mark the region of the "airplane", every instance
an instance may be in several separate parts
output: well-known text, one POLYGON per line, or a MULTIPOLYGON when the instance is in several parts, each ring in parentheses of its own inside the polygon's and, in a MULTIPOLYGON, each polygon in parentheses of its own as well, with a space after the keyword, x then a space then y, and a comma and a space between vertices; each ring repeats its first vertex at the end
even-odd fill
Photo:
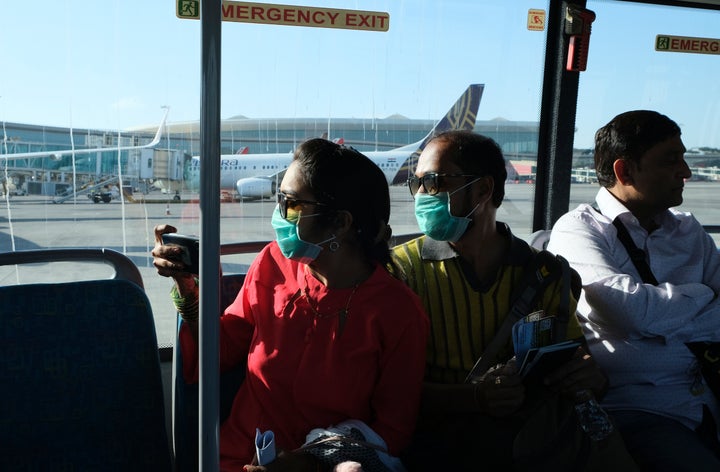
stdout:
MULTIPOLYGON (((474 129, 477 112, 485 84, 471 84, 444 116, 422 140, 388 151, 372 151, 363 153, 380 167, 390 185, 404 183, 413 172, 419 156, 427 143, 434 135, 451 129, 466 130, 474 129)), ((221 155, 221 179, 220 186, 221 190, 237 190, 240 198, 249 200, 273 197, 276 191, 283 174, 293 159, 293 153, 252 154, 239 156, 233 154, 221 155)), ((191 189, 198 189, 200 180, 200 156, 193 156, 189 164, 187 181, 191 189)))
POLYGON ((117 151, 135 150, 155 147, 159 144, 169 111, 169 107, 165 107, 166 111, 159 125, 156 133, 152 141, 144 145, 105 147, 93 148, 87 149, 83 148, 77 149, 71 149, 17 153, 0 154, 0 161, 5 160, 12 160, 43 157, 49 157, 54 160, 59 160, 62 156, 94 153, 98 152, 117 151))

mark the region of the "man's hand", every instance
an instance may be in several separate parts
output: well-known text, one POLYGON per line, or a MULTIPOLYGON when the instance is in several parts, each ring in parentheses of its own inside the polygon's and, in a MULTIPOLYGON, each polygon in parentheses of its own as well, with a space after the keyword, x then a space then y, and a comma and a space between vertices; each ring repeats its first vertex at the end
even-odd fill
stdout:
POLYGON ((597 398, 602 398, 606 392, 608 385, 608 378, 595 362, 591 355, 586 352, 582 347, 579 347, 569 361, 545 377, 542 383, 552 390, 573 396, 578 390, 591 389, 597 398))
POLYGON ((482 410, 492 417, 504 417, 512 414, 519 410, 525 399, 525 388, 523 384, 522 379, 518 374, 514 360, 505 364, 488 372, 475 388, 476 401, 482 410))

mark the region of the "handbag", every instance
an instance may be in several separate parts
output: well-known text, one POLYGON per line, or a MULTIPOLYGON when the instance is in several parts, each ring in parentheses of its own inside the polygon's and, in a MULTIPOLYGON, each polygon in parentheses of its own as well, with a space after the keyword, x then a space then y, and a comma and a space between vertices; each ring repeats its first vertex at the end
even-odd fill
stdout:
MULTIPOLYGON (((697 358, 705 382, 710 388, 716 398, 720 399, 720 342, 707 342, 694 342, 686 343, 687 347, 697 358)), ((651 270, 647 261, 645 252, 636 246, 624 224, 616 217, 612 223, 616 227, 618 238, 625 248, 639 273, 643 282, 654 285, 658 285, 658 282, 651 270)))
POLYGON ((346 420, 332 427, 314 429, 306 436, 306 442, 299 450, 312 455, 324 466, 331 468, 340 463, 350 461, 360 463, 364 472, 404 472, 404 466, 398 458, 389 455, 384 440, 367 425, 359 420, 346 420))

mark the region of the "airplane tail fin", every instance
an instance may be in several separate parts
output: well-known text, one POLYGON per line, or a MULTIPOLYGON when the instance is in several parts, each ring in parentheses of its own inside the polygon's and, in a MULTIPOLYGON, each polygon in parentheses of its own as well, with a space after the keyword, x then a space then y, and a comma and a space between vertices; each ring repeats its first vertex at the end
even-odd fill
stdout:
POLYGON ((156 146, 160 141, 163 131, 165 127, 166 120, 169 113, 170 108, 165 106, 165 113, 163 117, 156 133, 152 141, 141 148, 148 148, 156 146))
POLYGON ((425 137, 398 170, 393 180, 392 184, 396 184, 405 183, 408 177, 413 174, 419 156, 429 141, 436 135, 449 130, 474 130, 477 113, 484 88, 484 84, 471 84, 459 98, 445 115, 425 137))

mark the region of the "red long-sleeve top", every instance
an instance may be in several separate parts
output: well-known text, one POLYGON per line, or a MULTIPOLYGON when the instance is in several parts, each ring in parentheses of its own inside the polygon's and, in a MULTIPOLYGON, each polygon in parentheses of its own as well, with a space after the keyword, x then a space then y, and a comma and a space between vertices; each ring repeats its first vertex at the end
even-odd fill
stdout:
MULTIPOLYGON (((247 375, 234 400, 231 414, 220 428, 220 461, 222 470, 239 470, 253 458, 255 429, 273 430, 278 447, 287 450, 300 447, 310 429, 330 426, 348 419, 361 419, 384 439, 391 454, 396 454, 408 444, 415 424, 424 372, 428 320, 418 296, 379 265, 370 277, 356 288, 328 289, 308 272, 306 266, 285 258, 274 241, 263 249, 251 266, 237 298, 220 319, 220 371, 247 360, 247 375), (348 314, 342 332, 338 331, 339 311, 347 307, 348 314), (307 287, 310 300, 302 294, 307 287)), ((198 381, 198 345, 185 326, 180 333, 186 381, 198 381)))

